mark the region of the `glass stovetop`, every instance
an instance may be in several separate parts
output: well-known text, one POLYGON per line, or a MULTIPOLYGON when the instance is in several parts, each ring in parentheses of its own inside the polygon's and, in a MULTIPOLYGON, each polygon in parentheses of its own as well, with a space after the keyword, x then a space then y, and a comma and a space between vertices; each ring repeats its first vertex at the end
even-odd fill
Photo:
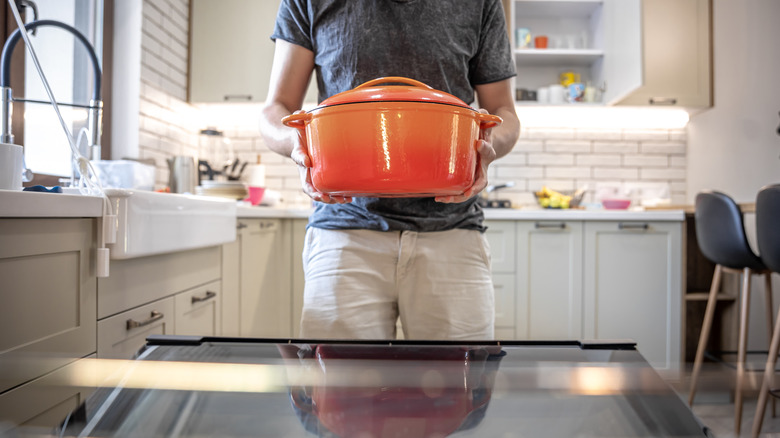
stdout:
POLYGON ((578 342, 455 343, 398 341, 394 342, 335 342, 213 338, 153 337, 135 361, 96 361, 96 369, 105 373, 107 383, 71 414, 58 432, 64 436, 185 437, 446 437, 679 437, 708 436, 688 407, 629 343, 586 344, 578 342))

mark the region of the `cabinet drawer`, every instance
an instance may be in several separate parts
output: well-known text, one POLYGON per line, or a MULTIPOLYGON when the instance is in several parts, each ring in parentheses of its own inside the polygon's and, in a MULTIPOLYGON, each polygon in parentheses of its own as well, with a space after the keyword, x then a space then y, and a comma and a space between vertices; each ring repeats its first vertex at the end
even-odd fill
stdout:
POLYGON ((89 369, 92 359, 73 362, 48 374, 0 395, 0 423, 5 422, 11 423, 19 428, 20 436, 26 436, 26 432, 45 432, 61 423, 64 418, 81 404, 94 390, 97 385, 96 373, 90 373, 89 369), (79 382, 72 382, 68 379, 78 373, 79 382))
POLYGON ((145 343, 146 337, 156 334, 173 334, 174 300, 172 296, 122 313, 102 320, 98 322, 98 339, 97 354, 100 359, 131 359, 145 343))
POLYGON ((188 251, 122 260, 112 260, 110 277, 98 279, 98 320, 147 303, 160 299, 221 278, 220 255, 220 246, 215 246, 188 251))
POLYGON ((178 335, 204 335, 215 336, 219 334, 220 320, 220 298, 221 288, 220 282, 216 281, 203 286, 197 287, 185 292, 180 293, 175 296, 175 304, 174 333, 178 335))
POLYGON ((95 353, 96 307, 96 281, 93 262, 90 257, 94 252, 95 221, 91 219, 1 219, 0 224, 0 310, 0 392, 36 378, 79 358, 95 353))

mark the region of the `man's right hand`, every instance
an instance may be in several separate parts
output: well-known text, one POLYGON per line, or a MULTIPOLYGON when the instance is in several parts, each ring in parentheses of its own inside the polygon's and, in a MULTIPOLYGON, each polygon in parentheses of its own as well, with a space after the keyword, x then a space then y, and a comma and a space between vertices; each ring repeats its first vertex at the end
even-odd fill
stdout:
MULTIPOLYGON (((332 195, 320 192, 312 185, 311 172, 312 162, 307 149, 305 136, 302 130, 297 129, 298 134, 294 143, 290 158, 295 162, 298 167, 303 192, 316 201, 331 204, 351 203, 353 197, 332 195)), ((301 109, 294 113, 304 112, 301 109)))

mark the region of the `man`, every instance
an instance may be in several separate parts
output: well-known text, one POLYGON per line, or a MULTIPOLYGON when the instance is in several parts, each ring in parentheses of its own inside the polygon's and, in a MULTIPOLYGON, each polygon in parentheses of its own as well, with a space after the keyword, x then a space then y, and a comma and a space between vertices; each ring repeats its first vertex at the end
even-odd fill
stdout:
POLYGON ((515 73, 500 0, 282 0, 273 36, 276 46, 268 97, 262 114, 261 130, 269 149, 290 158, 298 165, 304 192, 317 202, 309 221, 303 255, 306 280, 301 328, 302 337, 384 339, 395 337, 396 319, 400 317, 406 339, 489 339, 493 337, 494 302, 489 250, 484 234, 483 214, 475 196, 487 186, 487 169, 490 162, 510 152, 520 132, 511 90, 511 79, 515 73), (377 77, 406 76, 456 96, 471 105, 475 94, 482 110, 503 118, 501 126, 481 131, 477 147, 479 163, 474 185, 461 195, 432 198, 349 198, 320 193, 311 183, 309 172, 311 161, 299 131, 283 126, 280 119, 300 109, 312 73, 316 71, 320 101, 377 77))

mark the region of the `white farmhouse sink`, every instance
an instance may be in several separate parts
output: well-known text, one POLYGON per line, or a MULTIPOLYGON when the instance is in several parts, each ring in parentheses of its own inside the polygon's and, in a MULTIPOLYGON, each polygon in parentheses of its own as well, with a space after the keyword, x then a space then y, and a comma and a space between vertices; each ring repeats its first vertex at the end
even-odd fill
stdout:
POLYGON ((163 193, 126 189, 106 189, 105 193, 110 199, 114 212, 117 216, 117 232, 116 243, 108 245, 111 259, 125 259, 223 244, 236 240, 236 201, 228 199, 189 195, 163 193))

